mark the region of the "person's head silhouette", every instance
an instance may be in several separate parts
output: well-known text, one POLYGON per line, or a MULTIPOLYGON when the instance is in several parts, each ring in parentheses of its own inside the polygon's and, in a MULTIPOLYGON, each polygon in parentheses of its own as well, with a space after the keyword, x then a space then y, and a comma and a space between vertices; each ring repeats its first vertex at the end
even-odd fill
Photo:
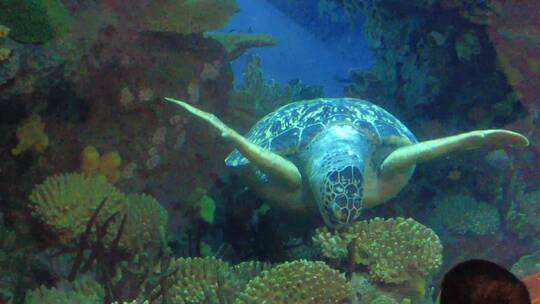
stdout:
POLYGON ((525 284, 521 281, 509 271, 502 267, 494 263, 484 260, 471 260, 461 263, 455 266, 445 274, 441 285, 440 304, 530 304, 531 302, 529 294, 525 284))

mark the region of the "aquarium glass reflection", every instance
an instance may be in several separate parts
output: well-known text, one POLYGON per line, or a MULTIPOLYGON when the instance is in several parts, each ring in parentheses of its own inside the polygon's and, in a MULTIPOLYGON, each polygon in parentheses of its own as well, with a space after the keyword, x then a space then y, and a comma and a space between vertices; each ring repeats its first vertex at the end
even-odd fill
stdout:
POLYGON ((397 0, 0 0, 0 303, 24 304, 45 303, 201 304, 280 303, 436 303, 444 273, 460 262, 478 258, 502 265, 525 283, 533 301, 540 301, 540 35, 539 1, 397 0))

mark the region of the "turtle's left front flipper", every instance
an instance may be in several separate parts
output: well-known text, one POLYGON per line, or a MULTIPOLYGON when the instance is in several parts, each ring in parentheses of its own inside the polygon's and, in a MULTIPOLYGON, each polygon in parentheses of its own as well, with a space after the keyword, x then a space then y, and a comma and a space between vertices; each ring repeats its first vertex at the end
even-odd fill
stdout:
POLYGON ((397 173, 400 173, 417 163, 424 162, 454 151, 471 149, 475 149, 483 147, 493 148, 516 147, 525 147, 529 145, 528 139, 524 136, 518 133, 512 131, 501 129, 495 129, 493 130, 478 130, 447 137, 426 141, 411 145, 402 147, 397 149, 387 156, 381 165, 380 172, 381 176, 391 176, 397 173))
POLYGON ((248 159, 262 171, 281 180, 281 181, 292 189, 297 189, 301 183, 301 175, 298 169, 293 163, 277 154, 252 143, 233 129, 229 127, 213 114, 201 110, 185 102, 171 98, 164 98, 167 100, 180 106, 211 125, 220 131, 222 137, 232 142, 242 155, 248 159))

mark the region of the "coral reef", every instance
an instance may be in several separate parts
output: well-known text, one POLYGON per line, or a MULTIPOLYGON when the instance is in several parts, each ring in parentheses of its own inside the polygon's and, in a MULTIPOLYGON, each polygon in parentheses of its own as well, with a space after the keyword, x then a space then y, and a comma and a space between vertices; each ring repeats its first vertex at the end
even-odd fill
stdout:
POLYGON ((484 202, 478 201, 473 197, 466 195, 457 194, 459 195, 453 195, 435 198, 435 208, 431 214, 429 222, 431 226, 437 228, 441 226, 445 230, 451 233, 460 235, 467 234, 473 234, 482 235, 495 234, 499 230, 500 224, 499 212, 495 206, 484 202))
POLYGON ((40 116, 34 113, 32 116, 21 123, 17 129, 16 134, 19 142, 15 148, 11 150, 12 155, 19 155, 27 150, 32 148, 39 152, 44 151, 47 147, 49 143, 49 139, 48 135, 44 132, 45 125, 42 121, 40 116))
POLYGON ((418 278, 424 278, 438 270, 442 262, 442 246, 438 236, 430 229, 411 219, 400 218, 388 219, 375 218, 368 221, 359 221, 339 233, 337 237, 325 229, 319 230, 313 238, 314 242, 323 249, 322 254, 328 258, 346 257, 344 253, 351 254, 355 263, 368 266, 371 280, 388 283, 399 283, 410 282, 418 278), (333 248, 340 247, 340 249, 333 248))
POLYGON ((4 24, 11 29, 10 36, 13 39, 25 43, 43 43, 66 34, 69 29, 70 19, 68 12, 61 0, 5 0, 0 3, 0 24, 4 24))
POLYGON ((328 303, 342 303, 351 297, 352 290, 344 276, 337 271, 329 267, 323 262, 317 261, 317 262, 301 260, 296 261, 287 262, 274 267, 269 271, 265 271, 259 276, 250 281, 247 285, 245 290, 241 293, 235 303, 237 304, 250 303, 328 303))
POLYGON ((536 239, 536 238, 540 232, 540 191, 532 191, 534 192, 518 193, 512 202, 507 214, 508 228, 515 233, 516 233, 518 237, 522 239, 529 238, 536 239))
POLYGON ((62 243, 69 243, 78 238, 84 231, 87 224, 95 211, 101 203, 105 201, 106 203, 97 220, 98 223, 102 223, 115 213, 125 209, 125 196, 107 181, 105 177, 100 175, 92 176, 86 176, 75 173, 49 176, 43 183, 35 187, 29 197, 31 203, 30 207, 34 216, 42 221, 55 232, 62 243))
POLYGON ((254 124, 257 119, 286 104, 295 101, 321 97, 324 95, 322 87, 306 85, 299 80, 293 80, 288 82, 282 87, 273 80, 269 80, 265 79, 263 74, 261 58, 254 54, 248 54, 245 64, 242 71, 243 83, 236 89, 229 94, 229 99, 231 110, 227 112, 226 120, 234 123, 236 128, 241 131, 245 131, 254 124))

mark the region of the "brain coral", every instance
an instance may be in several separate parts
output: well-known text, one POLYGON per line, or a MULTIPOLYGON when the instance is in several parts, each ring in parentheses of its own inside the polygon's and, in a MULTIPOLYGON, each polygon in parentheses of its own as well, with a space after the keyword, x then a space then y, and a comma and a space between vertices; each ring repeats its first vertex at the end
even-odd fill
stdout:
POLYGON ((247 284, 246 288, 239 296, 235 303, 237 304, 252 303, 271 303, 275 304, 286 303, 345 303, 351 296, 352 292, 351 287, 342 274, 326 265, 324 262, 317 261, 315 262, 303 260, 300 260, 281 264, 268 271, 264 271, 261 275, 253 279, 247 284))
POLYGON ((101 175, 91 176, 86 176, 74 173, 75 174, 63 174, 48 177, 42 184, 35 186, 29 198, 31 203, 32 214, 39 219, 52 228, 62 242, 68 243, 79 237, 85 230, 88 222, 100 204, 106 199, 106 202, 96 218, 97 224, 102 223, 113 214, 125 209, 124 195, 108 182, 105 177, 101 175))
POLYGON ((322 248, 322 254, 330 258, 336 258, 335 252, 340 252, 342 258, 349 244, 353 241, 354 259, 355 263, 368 266, 371 279, 387 283, 400 283, 409 282, 420 277, 424 277, 438 269, 442 262, 442 247, 439 237, 430 229, 411 219, 400 218, 388 219, 375 218, 368 221, 359 221, 350 226, 340 233, 340 238, 347 242, 333 242, 334 236, 326 230, 318 231, 312 240, 322 248), (324 250, 338 244, 340 249, 324 250))

